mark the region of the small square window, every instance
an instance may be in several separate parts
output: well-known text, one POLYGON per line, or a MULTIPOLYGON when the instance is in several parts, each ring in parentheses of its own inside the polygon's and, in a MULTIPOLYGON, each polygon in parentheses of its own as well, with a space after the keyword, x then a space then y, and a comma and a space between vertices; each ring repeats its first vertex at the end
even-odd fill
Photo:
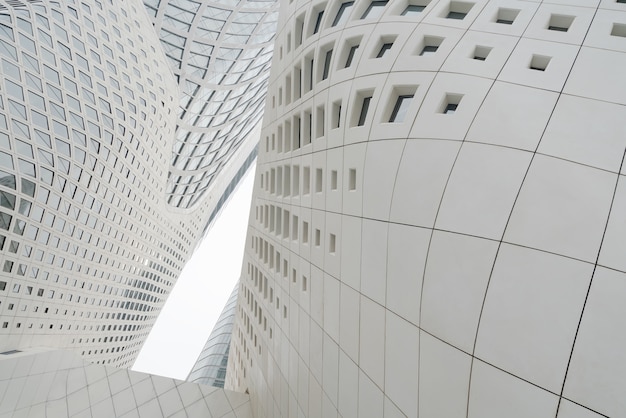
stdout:
POLYGON ((477 45, 474 50, 473 59, 481 61, 485 61, 487 58, 492 49, 491 47, 477 45))
POLYGON ((520 10, 516 9, 500 8, 498 11, 496 18, 496 23, 503 24, 512 25, 520 11, 520 10))
POLYGON ((551 57, 539 55, 533 55, 531 61, 529 68, 533 70, 544 71, 545 71, 551 59, 551 57))
POLYGON ((422 47, 419 53, 419 56, 425 56, 436 53, 439 47, 443 43, 444 38, 433 36, 424 36, 422 47))
POLYGON ((333 50, 331 49, 326 52, 325 56, 324 65, 323 69, 322 80, 326 80, 328 77, 330 68, 330 64, 333 50))
POLYGON ((314 34, 318 33, 320 28, 322 19, 323 17, 324 12, 323 10, 319 12, 317 16, 316 21, 314 28, 313 34, 314 34))
POLYGON ((350 49, 348 53, 348 54, 344 68, 346 68, 350 67, 354 58, 356 51, 359 47, 359 45, 352 45, 350 49))
POLYGON ((364 125, 366 120, 370 102, 372 98, 371 96, 367 97, 364 97, 363 100, 361 109, 357 126, 362 126, 364 125))
POLYGON ((568 31, 575 18, 574 16, 561 15, 557 14, 552 14, 548 26, 548 30, 564 32, 568 31))

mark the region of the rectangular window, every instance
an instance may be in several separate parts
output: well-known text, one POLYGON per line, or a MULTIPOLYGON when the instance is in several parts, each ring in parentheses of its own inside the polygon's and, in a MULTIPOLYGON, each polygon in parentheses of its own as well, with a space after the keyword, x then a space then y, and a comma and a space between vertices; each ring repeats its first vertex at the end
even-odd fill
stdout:
POLYGON ((326 80, 329 76, 330 64, 333 50, 331 49, 326 52, 325 57, 324 65, 323 69, 322 80, 326 80))
POLYGON ((357 126, 363 126, 365 123, 369 107, 370 102, 372 98, 371 96, 363 98, 363 100, 361 110, 357 126))
POLYGON ((333 105, 332 119, 331 123, 333 128, 339 128, 341 124, 341 111, 342 109, 341 102, 334 102, 333 105))
POLYGON ((348 19, 351 10, 354 4, 354 1, 348 1, 350 2, 346 2, 342 3, 333 22, 332 27, 336 27, 335 26, 344 24, 348 19))
POLYGON ((498 11, 496 18, 496 23, 512 25, 518 14, 519 14, 520 10, 516 9, 501 8, 498 11))
POLYGON ((317 171, 316 172, 315 191, 318 193, 322 192, 323 188, 323 172, 321 168, 319 168, 315 170, 317 171))
POLYGON ((325 135, 325 112, 323 104, 322 106, 317 107, 316 118, 316 137, 319 138, 325 135))
POLYGON ((348 179, 349 186, 349 190, 356 190, 356 169, 351 168, 350 170, 349 168, 349 181, 348 179))
POLYGON ((300 192, 299 187, 300 177, 300 173, 299 166, 295 165, 293 166, 292 167, 293 187, 293 194, 294 196, 298 196, 300 192))
POLYGON ((310 192, 310 167, 306 166, 305 166, 303 170, 303 195, 308 195, 310 192))
POLYGON ((389 120, 390 123, 399 123, 403 122, 412 99, 413 99, 414 95, 399 95, 389 120))
POLYGON ((323 10, 319 12, 317 16, 316 21, 314 28, 313 34, 314 34, 318 33, 321 26, 321 22, 323 17, 324 12, 323 10))
POLYGON ((359 45, 355 45, 351 47, 348 53, 344 69, 350 67, 354 58, 356 51, 359 47, 359 45))

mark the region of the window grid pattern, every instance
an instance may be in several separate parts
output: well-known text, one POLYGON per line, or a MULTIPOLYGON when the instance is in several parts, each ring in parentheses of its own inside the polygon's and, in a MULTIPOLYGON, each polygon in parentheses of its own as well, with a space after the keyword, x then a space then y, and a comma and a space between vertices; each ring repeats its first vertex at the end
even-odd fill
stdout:
POLYGON ((626 142, 622 133, 626 91, 619 65, 626 65, 626 45, 611 33, 615 25, 624 24, 623 7, 615 1, 550 3, 446 0, 389 2, 380 17, 360 20, 372 1, 355 1, 345 18, 345 0, 285 3, 275 45, 279 52, 270 77, 268 112, 263 131, 226 383, 226 387, 250 391, 254 410, 259 416, 576 416, 623 416, 626 410, 617 393, 623 393, 624 343, 618 336, 625 325, 626 265, 624 258, 623 210, 626 206, 623 165, 626 142), (312 59, 318 64, 311 93, 300 87, 298 73, 312 59), (427 36, 440 39, 436 53, 420 55, 427 36), (382 40, 394 38, 394 46, 383 59, 376 59, 382 40), (503 5, 517 13, 504 24, 496 21, 503 5), (302 43, 293 42, 298 20, 305 23, 302 43), (334 50, 329 73, 324 72, 325 53, 334 50), (361 125, 364 94, 372 97, 361 125), (298 140, 312 125, 311 144, 298 140), (349 50, 356 44, 359 48, 346 69, 349 50), (316 19, 322 8, 326 11, 319 26, 316 19))
POLYGON ((262 117, 273 49, 273 41, 276 30, 278 1, 274 0, 260 1, 225 1, 215 4, 190 0, 164 0, 160 2, 144 1, 172 68, 181 88, 176 135, 166 189, 168 204, 180 208, 190 208, 199 203, 214 184, 223 170, 262 117))
POLYGON ((158 36, 144 29, 151 26, 140 2, 46 2, 2 2, 0 12, 0 278, 0 345, 51 345, 72 349, 90 361, 130 367, 189 255, 209 214, 204 212, 186 216, 173 215, 166 209, 165 188, 176 124, 177 86, 167 68, 166 56, 160 51, 158 36))

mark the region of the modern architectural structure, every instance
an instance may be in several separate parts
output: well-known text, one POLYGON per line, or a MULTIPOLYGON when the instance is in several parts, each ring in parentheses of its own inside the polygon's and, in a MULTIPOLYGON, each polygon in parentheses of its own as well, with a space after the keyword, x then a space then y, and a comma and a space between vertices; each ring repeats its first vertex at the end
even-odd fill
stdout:
MULTIPOLYGON (((217 179, 224 184, 224 176, 232 177, 235 173, 222 170, 238 152, 244 154, 243 159, 252 153, 250 145, 255 145, 258 137, 246 143, 244 149, 238 150, 262 118, 278 12, 278 2, 274 0, 252 1, 230 0, 214 3, 192 0, 143 0, 179 85, 180 93, 176 138, 166 191, 168 204, 178 208, 188 209, 199 202, 217 179)), ((240 162, 230 170, 238 170, 240 162)))
POLYGON ((256 154, 255 128, 261 113, 268 74, 276 12, 275 2, 235 2, 214 7, 192 1, 128 2, 67 0, 63 1, 0 1, 0 351, 40 346, 74 350, 91 362, 130 367, 185 263, 256 154))
POLYGON ((30 349, 24 352, 10 352, 0 353, 0 415, 10 417, 137 417, 145 418, 169 417, 253 418, 248 395, 216 388, 104 365, 89 364, 70 351, 30 349))
MULTIPOLYGON (((589 418, 626 416, 626 340, 622 334, 626 323, 626 193, 624 159, 626 155, 626 3, 622 0, 381 0, 282 1, 262 134, 249 232, 239 288, 225 386, 241 393, 186 388, 175 382, 61 360, 67 354, 3 352, 0 365, 1 412, 99 413, 112 406, 114 413, 193 414, 186 405, 197 405, 213 415, 233 413, 261 417, 512 417, 589 418), (105 370, 104 410, 85 394, 104 381, 105 370), (23 390, 32 381, 40 381, 41 393, 23 390), (64 392, 48 382, 67 381, 64 392), (116 392, 118 377, 129 390, 116 392)), ((176 276, 232 184, 232 175, 215 182, 217 173, 238 173, 241 165, 228 163, 228 153, 256 123, 261 103, 246 92, 262 93, 270 43, 266 29, 275 25, 273 6, 263 2, 146 1, 152 21, 139 1, 48 1, 0 1, 0 261, 0 349, 42 345, 79 350, 87 360, 119 366, 130 364, 176 276), (211 183, 221 183, 220 193, 209 190, 211 183)))
POLYGON ((236 314, 237 298, 238 285, 236 286, 228 300, 209 337, 190 373, 186 380, 190 382, 194 382, 223 388, 224 386, 231 343, 231 337, 236 314))
POLYGON ((626 182, 624 164, 626 145, 626 3, 621 0, 556 1, 480 0, 419 0, 369 1, 282 1, 257 169, 257 176, 227 377, 226 388, 250 392, 255 417, 578 417, 626 416, 626 339, 622 336, 626 322, 626 182))

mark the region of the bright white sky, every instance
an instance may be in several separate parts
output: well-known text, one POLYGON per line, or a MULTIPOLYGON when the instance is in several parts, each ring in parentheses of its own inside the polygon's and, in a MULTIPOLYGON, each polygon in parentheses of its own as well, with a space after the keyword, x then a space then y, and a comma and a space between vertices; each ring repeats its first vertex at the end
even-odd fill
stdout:
POLYGON ((250 168, 232 197, 200 246, 183 270, 143 347, 132 369, 138 371, 180 379, 186 378, 202 349, 240 275, 254 179, 255 163, 250 168))

